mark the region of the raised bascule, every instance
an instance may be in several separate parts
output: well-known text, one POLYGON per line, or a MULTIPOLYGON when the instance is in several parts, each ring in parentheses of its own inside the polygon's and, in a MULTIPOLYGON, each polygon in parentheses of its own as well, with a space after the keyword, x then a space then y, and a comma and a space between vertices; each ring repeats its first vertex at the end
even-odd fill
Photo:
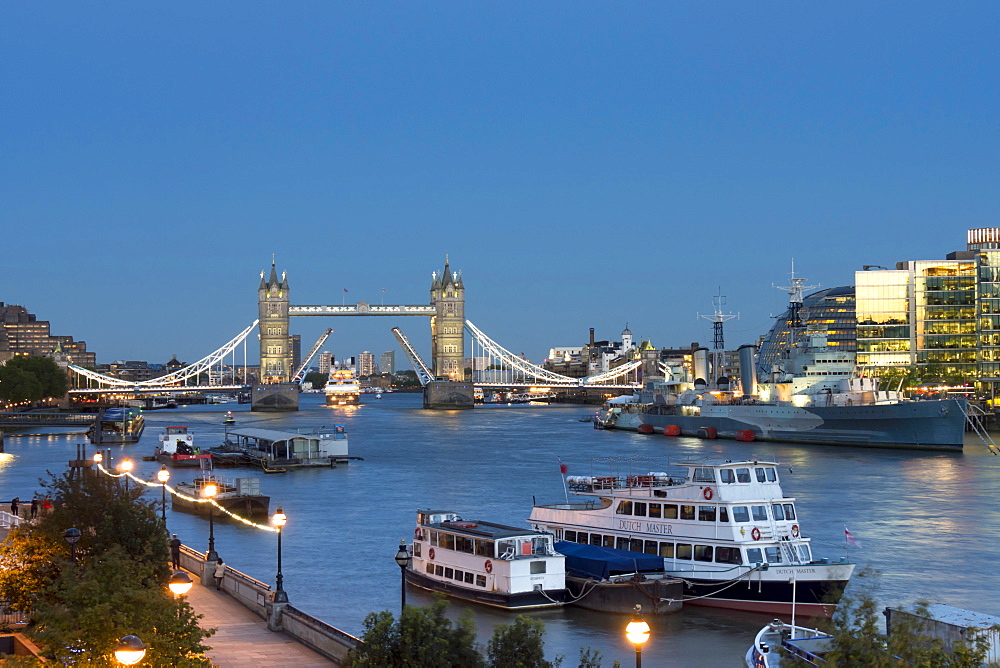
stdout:
POLYGON ((296 410, 298 405, 298 385, 296 381, 290 322, 292 317, 429 317, 431 340, 430 365, 426 364, 398 327, 391 328, 424 387, 424 405, 428 408, 472 408, 475 388, 596 388, 625 390, 639 388, 643 365, 649 366, 649 360, 634 359, 609 371, 584 378, 572 378, 558 374, 531 363, 495 342, 465 317, 466 292, 461 272, 452 270, 446 255, 443 271, 432 271, 429 304, 373 305, 365 302, 337 305, 295 305, 291 303, 289 280, 283 271, 279 277, 273 256, 269 275, 262 271, 258 288, 258 319, 228 343, 199 361, 159 378, 136 382, 105 375, 74 365, 68 367, 89 386, 73 388, 71 394, 122 392, 175 392, 187 389, 207 391, 246 390, 247 340, 253 329, 259 327, 260 383, 250 388, 254 410, 296 410), (473 364, 473 379, 467 378, 466 361, 488 359, 477 371, 489 369, 488 380, 475 380, 477 370, 473 364), (235 357, 239 346, 243 348, 242 383, 235 357), (466 333, 472 346, 472 355, 466 356, 466 333))

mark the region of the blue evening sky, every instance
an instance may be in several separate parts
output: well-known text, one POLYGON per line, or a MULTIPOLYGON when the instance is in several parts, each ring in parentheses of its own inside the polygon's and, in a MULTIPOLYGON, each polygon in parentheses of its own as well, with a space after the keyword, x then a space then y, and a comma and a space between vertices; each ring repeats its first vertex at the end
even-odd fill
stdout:
MULTIPOLYGON (((194 361, 224 343, 255 318, 258 276, 276 254, 278 270, 288 272, 294 304, 352 302, 387 303, 427 303, 430 275, 449 256, 468 286, 467 317, 501 344, 538 362, 552 346, 581 345, 593 326, 599 338, 617 338, 625 325, 660 348, 711 342, 712 298, 720 289, 741 319, 726 324, 729 346, 753 342, 783 307, 792 257, 800 274, 825 287, 851 284, 860 265, 935 258, 965 247, 965 229, 998 225, 998 14, 995 2, 577 2, 336 2, 6 3, 0 11, 0 215, 3 268, 0 301, 22 305, 53 323, 53 332, 85 340, 101 362, 130 359, 194 361)), ((425 353, 429 349, 426 319, 293 319, 306 350, 326 326, 337 330, 325 348, 341 356, 397 348, 388 330, 398 324, 425 353)))

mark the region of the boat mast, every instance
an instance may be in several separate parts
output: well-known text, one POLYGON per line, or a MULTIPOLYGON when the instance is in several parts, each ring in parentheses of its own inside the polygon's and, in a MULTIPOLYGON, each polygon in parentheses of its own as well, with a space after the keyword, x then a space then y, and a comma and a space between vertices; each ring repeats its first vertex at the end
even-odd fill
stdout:
POLYGON ((788 317, 789 339, 788 345, 789 351, 797 344, 804 327, 801 317, 801 310, 804 303, 804 291, 819 288, 820 284, 812 285, 805 285, 807 279, 795 276, 794 265, 794 257, 791 263, 790 286, 773 286, 784 291, 789 295, 788 317))
POLYGON ((713 323, 713 348, 710 354, 711 364, 711 372, 715 377, 716 386, 720 377, 724 375, 725 355, 724 330, 723 322, 735 318, 739 318, 739 314, 723 314, 723 307, 726 302, 725 296, 721 295, 721 285, 717 296, 713 296, 713 303, 714 311, 712 315, 700 315, 699 317, 709 320, 713 323))

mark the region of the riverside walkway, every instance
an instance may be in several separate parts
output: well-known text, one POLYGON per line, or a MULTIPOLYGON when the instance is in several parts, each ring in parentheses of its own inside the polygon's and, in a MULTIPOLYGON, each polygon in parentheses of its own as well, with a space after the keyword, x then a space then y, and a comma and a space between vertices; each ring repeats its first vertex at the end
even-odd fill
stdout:
POLYGON ((198 623, 204 628, 216 628, 217 632, 203 642, 212 648, 205 653, 216 667, 227 668, 290 666, 305 668, 338 665, 283 633, 268 630, 267 623, 227 594, 202 585, 198 581, 197 574, 191 573, 195 584, 185 597, 196 613, 204 616, 198 623))

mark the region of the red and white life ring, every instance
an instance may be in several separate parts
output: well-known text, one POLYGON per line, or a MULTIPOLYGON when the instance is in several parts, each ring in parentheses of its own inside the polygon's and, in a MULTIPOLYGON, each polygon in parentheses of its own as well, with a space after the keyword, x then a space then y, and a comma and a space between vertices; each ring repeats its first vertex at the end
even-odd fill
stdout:
POLYGON ((793 524, 791 528, 791 533, 792 537, 796 537, 797 538, 800 534, 799 527, 797 524, 793 524))
POLYGON ((435 551, 433 547, 431 547, 428 552, 428 555, 430 560, 434 560, 435 556, 435 551))
POLYGON ((484 568, 487 573, 491 573, 493 568, 493 565, 491 560, 487 559, 484 564, 484 568))
POLYGON ((703 491, 703 496, 705 500, 711 500, 713 497, 713 491, 711 487, 705 487, 703 491))
MULTIPOLYGON (((761 532, 760 532, 759 528, 755 527, 751 530, 751 535, 752 539, 756 541, 760 540, 761 536, 761 532)), ((433 549, 432 552, 433 554, 433 549)))
POLYGON ((421 540, 422 538, 421 530, 419 528, 415 528, 414 533, 414 538, 417 540, 421 540))

